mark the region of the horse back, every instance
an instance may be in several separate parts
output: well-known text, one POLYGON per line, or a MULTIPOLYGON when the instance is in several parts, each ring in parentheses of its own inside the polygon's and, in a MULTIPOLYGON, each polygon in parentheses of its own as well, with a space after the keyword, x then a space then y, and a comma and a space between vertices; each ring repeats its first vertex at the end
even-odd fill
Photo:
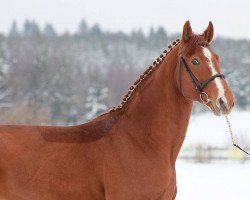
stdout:
POLYGON ((0 197, 11 197, 9 199, 23 199, 20 197, 30 197, 27 199, 38 199, 34 196, 38 195, 47 196, 42 199, 67 199, 67 197, 74 199, 80 199, 85 195, 86 199, 94 199, 94 196, 103 196, 102 175, 102 169, 105 151, 105 139, 113 125, 113 119, 107 116, 96 119, 88 123, 76 126, 8 126, 0 126, 0 197))

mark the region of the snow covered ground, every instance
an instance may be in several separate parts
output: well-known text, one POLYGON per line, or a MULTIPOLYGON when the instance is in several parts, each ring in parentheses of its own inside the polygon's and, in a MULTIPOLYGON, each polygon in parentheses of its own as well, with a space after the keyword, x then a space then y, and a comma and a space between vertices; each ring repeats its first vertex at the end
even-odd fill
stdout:
MULTIPOLYGON (((220 117, 215 116, 212 112, 207 112, 209 113, 192 115, 190 121, 188 129, 185 140, 184 145, 199 144, 221 147, 228 147, 231 143, 230 136, 227 125, 225 117, 222 116, 220 117)), ((250 142, 250 111, 241 111, 233 110, 229 117, 229 118, 234 135, 239 144, 244 142, 243 147, 245 145, 250 148, 250 144, 248 145, 245 143, 250 142)))
MULTIPOLYGON (((177 183, 178 189, 177 200, 250 200, 250 162, 242 163, 238 161, 218 161, 208 164, 189 163, 179 159, 176 166, 177 172, 177 183)), ((184 144, 184 146, 201 144, 216 147, 230 147, 231 142, 225 117, 217 117, 210 113, 204 113, 206 114, 192 115, 186 137, 184 144)), ((246 146, 250 149, 250 111, 233 111, 229 116, 231 124, 235 137, 240 145, 246 146)))
POLYGON ((237 163, 211 164, 199 164, 189 163, 182 161, 177 161, 177 183, 178 191, 176 200, 236 200, 250 200, 250 163, 241 164, 237 163))

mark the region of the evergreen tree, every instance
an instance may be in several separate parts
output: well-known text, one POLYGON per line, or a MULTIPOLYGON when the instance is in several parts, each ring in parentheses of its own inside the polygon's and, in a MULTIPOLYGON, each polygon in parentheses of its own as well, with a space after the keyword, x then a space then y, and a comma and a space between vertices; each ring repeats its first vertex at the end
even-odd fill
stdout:
POLYGON ((102 35, 102 31, 99 25, 97 24, 95 24, 91 29, 90 31, 91 35, 97 37, 101 37, 102 35))
POLYGON ((145 38, 144 34, 142 30, 143 29, 139 29, 137 30, 133 30, 131 36, 133 39, 133 40, 138 41, 144 40, 145 38))
POLYGON ((19 35, 19 33, 16 21, 13 21, 13 22, 10 29, 9 34, 10 37, 18 37, 19 35))
POLYGON ((168 40, 166 31, 165 30, 163 27, 159 27, 156 32, 155 34, 155 38, 156 37, 158 42, 160 43, 165 42, 168 40))
POLYGON ((158 48, 157 40, 155 30, 153 27, 151 27, 149 32, 148 39, 148 48, 153 48, 151 47, 155 48, 158 48))
POLYGON ((154 38, 155 36, 155 31, 153 27, 151 27, 149 33, 149 38, 150 40, 154 38))
POLYGON ((51 24, 46 24, 44 30, 43 29, 43 34, 48 37, 53 37, 57 36, 57 34, 54 28, 51 24))
POLYGON ((38 25, 35 21, 32 21, 26 20, 24 24, 23 32, 24 36, 30 37, 40 35, 40 29, 38 25))
POLYGON ((87 34, 88 30, 88 26, 85 20, 82 20, 79 25, 78 29, 77 33, 78 31, 78 34, 82 36, 87 34))

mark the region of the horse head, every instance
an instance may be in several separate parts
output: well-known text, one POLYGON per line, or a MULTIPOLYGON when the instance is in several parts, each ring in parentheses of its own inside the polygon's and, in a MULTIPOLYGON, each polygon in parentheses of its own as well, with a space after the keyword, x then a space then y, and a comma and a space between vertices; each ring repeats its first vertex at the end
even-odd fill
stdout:
POLYGON ((212 41, 214 33, 214 29, 211 21, 204 33, 200 35, 193 33, 191 26, 189 21, 187 21, 183 28, 182 38, 179 47, 179 57, 178 66, 176 70, 175 76, 180 93, 187 99, 193 101, 198 101, 202 103, 212 110, 214 114, 219 116, 229 114, 234 105, 234 96, 227 83, 224 76, 221 72, 219 56, 215 52, 210 45, 212 41))

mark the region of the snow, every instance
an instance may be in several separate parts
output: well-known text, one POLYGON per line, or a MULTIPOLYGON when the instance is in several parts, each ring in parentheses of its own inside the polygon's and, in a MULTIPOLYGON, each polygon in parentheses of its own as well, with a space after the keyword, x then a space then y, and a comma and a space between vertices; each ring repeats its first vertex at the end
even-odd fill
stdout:
POLYGON ((103 89, 98 88, 90 87, 88 91, 87 102, 84 106, 90 110, 86 113, 86 119, 88 120, 92 119, 100 113, 106 110, 107 108, 107 106, 102 102, 106 97, 107 99, 108 93, 108 89, 106 88, 101 88, 103 89))
POLYGON ((241 164, 237 163, 211 164, 201 164, 187 163, 183 161, 177 161, 177 185, 178 189, 177 196, 176 200, 233 200, 237 199, 242 200, 250 200, 250 163, 241 164))
MULTIPOLYGON (((250 162, 248 161, 244 163, 235 160, 217 161, 210 163, 191 163, 179 159, 176 164, 177 182, 178 191, 176 200, 233 200, 237 199, 242 200, 250 200, 250 162)), ((215 116, 211 113, 200 114, 192 115, 184 144, 184 146, 201 144, 202 145, 207 145, 221 147, 230 147, 231 143, 230 136, 225 118, 226 117, 219 117, 215 116)), ((245 111, 233 110, 229 117, 234 134, 235 137, 239 145, 243 144, 249 148, 250 146, 250 132, 249 134, 250 126, 250 111, 245 111)))
MULTIPOLYGON (((186 146, 196 144, 200 144, 212 146, 223 147, 228 147, 229 144, 231 144, 230 136, 226 120, 224 116, 219 117, 214 115, 212 112, 208 112, 208 113, 192 115, 190 121, 185 140, 183 145, 186 146)), ((233 110, 231 114, 228 116, 230 121, 233 132, 235 138, 238 143, 244 142, 246 146, 250 149, 250 143, 246 145, 246 141, 250 142, 250 134, 249 132, 250 128, 250 111, 241 111, 233 110)))

